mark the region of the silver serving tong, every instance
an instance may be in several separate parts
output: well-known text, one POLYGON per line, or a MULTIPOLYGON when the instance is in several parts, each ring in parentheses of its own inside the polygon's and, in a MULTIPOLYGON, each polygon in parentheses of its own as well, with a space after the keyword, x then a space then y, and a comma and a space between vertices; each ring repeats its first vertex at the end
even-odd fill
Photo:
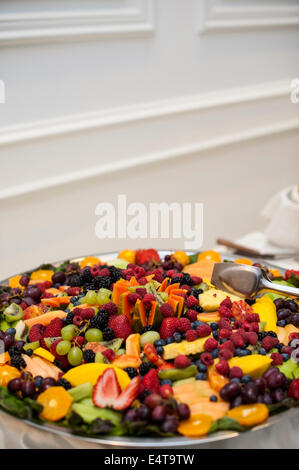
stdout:
POLYGON ((223 263, 216 263, 213 270, 211 282, 216 288, 244 298, 255 298, 262 293, 267 292, 281 293, 290 297, 299 298, 299 288, 277 284, 269 280, 261 269, 257 267, 247 265, 243 265, 231 262, 227 262, 223 263))

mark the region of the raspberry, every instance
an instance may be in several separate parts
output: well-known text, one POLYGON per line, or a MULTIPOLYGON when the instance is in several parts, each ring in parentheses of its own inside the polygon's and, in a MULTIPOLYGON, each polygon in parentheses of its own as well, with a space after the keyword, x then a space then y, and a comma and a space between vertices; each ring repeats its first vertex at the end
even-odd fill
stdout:
POLYGON ((223 300, 220 304, 221 307, 224 306, 229 309, 233 308, 232 307, 232 303, 231 300, 227 295, 226 299, 223 300))
POLYGON ((223 349, 219 351, 219 358, 222 359, 226 360, 226 361, 230 359, 234 356, 234 353, 229 349, 223 349))
POLYGON ((160 387, 160 394, 163 398, 168 399, 172 397, 173 397, 173 390, 171 386, 167 384, 165 384, 160 387))
POLYGON ((138 279, 138 283, 141 285, 146 285, 148 282, 146 278, 145 277, 141 277, 143 278, 138 279))
POLYGON ((198 299, 197 299, 192 295, 190 295, 187 299, 185 303, 186 307, 191 309, 195 306, 198 305, 198 299))
POLYGON ((128 336, 132 334, 132 329, 130 321, 126 315, 120 314, 122 315, 119 315, 111 316, 109 322, 108 326, 112 329, 116 338, 122 338, 126 340, 128 336))
POLYGON ((257 333, 259 333, 259 323, 253 322, 249 324, 251 325, 251 331, 257 333))
MULTIPOLYGON (((118 309, 116 304, 112 302, 105 303, 107 304, 102 305, 101 310, 103 310, 107 311, 109 315, 116 315, 118 313, 118 309)), ((128 296, 129 297, 130 293, 128 296)))
POLYGON ((151 369, 150 371, 145 374, 143 380, 142 384, 145 390, 149 390, 150 392, 159 394, 160 390, 160 385, 158 377, 158 374, 156 369, 151 369))
POLYGON ((197 332, 194 330, 191 329, 186 332, 186 340, 190 342, 196 340, 198 336, 197 337, 197 332))
POLYGON ((82 309, 81 318, 85 320, 87 320, 91 319, 94 315, 95 313, 93 308, 85 308, 87 309, 82 309))
POLYGON ((269 337, 271 336, 267 336, 262 340, 261 345, 266 351, 269 351, 276 346, 279 342, 277 338, 269 337))
POLYGON ((231 368, 229 372, 229 377, 232 378, 242 378, 243 374, 243 372, 241 368, 236 366, 235 366, 231 368))
POLYGON ((197 320, 197 318, 198 312, 197 312, 193 310, 187 310, 186 315, 186 317, 191 321, 189 322, 193 322, 197 320))
POLYGON ((191 362, 187 356, 183 355, 180 355, 175 358, 174 363, 175 368, 182 369, 186 368, 186 367, 190 366, 191 362))
POLYGON ((239 333, 232 333, 230 339, 235 347, 243 348, 245 342, 242 337, 239 333))
POLYGON ((211 331, 211 327, 207 324, 202 324, 204 325, 199 325, 196 330, 198 335, 198 337, 205 337, 210 335, 212 330, 211 331))
POLYGON ((289 389, 288 394, 289 397, 294 398, 297 400, 299 400, 299 378, 293 380, 290 385, 289 389))
POLYGON ((226 328, 230 328, 231 324, 230 320, 229 320, 226 318, 221 318, 219 322, 218 321, 219 329, 226 328))
POLYGON ((22 301, 20 305, 20 306, 23 310, 23 311, 29 306, 25 303, 27 302, 22 301))
POLYGON ((232 330, 229 328, 222 328, 221 330, 220 328, 219 334, 219 338, 222 339, 226 338, 230 338, 231 334, 232 334, 232 330))
POLYGON ((299 339, 299 333, 295 332, 291 332, 293 333, 290 333, 289 338, 289 342, 293 341, 295 339, 299 339))
POLYGON ((188 293, 192 292, 191 291, 191 287, 185 284, 183 284, 179 287, 182 289, 187 290, 188 293))
POLYGON ((61 332, 61 328, 62 329, 64 325, 63 321, 59 318, 54 318, 50 323, 45 329, 44 333, 44 337, 56 337, 60 336, 61 332))
POLYGON ((191 324, 188 318, 183 317, 178 320, 177 329, 179 332, 184 333, 191 329, 191 324))
POLYGON ((227 340, 227 341, 219 346, 220 351, 221 350, 223 349, 227 349, 230 350, 233 354, 235 350, 235 347, 231 340, 227 340))
POLYGON ((82 320, 81 316, 77 315, 76 314, 73 318, 73 322, 76 326, 80 326, 82 322, 82 320))
POLYGON ((140 297, 138 294, 134 293, 130 293, 129 295, 128 293, 127 299, 130 305, 132 305, 132 306, 136 304, 137 300, 141 298, 140 297))
POLYGON ((225 318, 230 319, 231 315, 232 317, 231 311, 230 309, 223 305, 220 305, 219 310, 218 308, 218 312, 221 318, 225 318))
POLYGON ((258 341, 258 336, 256 332, 251 331, 246 334, 247 341, 252 345, 256 345, 258 341))
POLYGON ((110 362, 112 362, 114 360, 115 356, 115 352, 111 349, 105 349, 102 353, 106 359, 110 362))
POLYGON ((207 352, 203 352, 200 357, 201 361, 204 365, 209 366, 213 365, 214 361, 214 360, 211 354, 207 352))
POLYGON ((272 365, 275 366, 284 364, 283 363, 283 358, 281 354, 277 353, 272 353, 270 357, 271 357, 272 361, 272 365))
POLYGON ((205 351, 211 352, 212 351, 218 347, 218 342, 213 338, 209 338, 205 341, 204 346, 205 351))
POLYGON ((110 275, 110 273, 108 269, 106 268, 102 268, 104 269, 99 270, 98 276, 102 276, 109 277, 110 275))
POLYGON ((70 287, 72 288, 68 288, 65 292, 70 296, 78 296, 80 294, 81 290, 81 288, 79 287, 70 287))
POLYGON ((169 317, 163 319, 159 332, 161 339, 165 340, 166 339, 169 337, 172 337, 176 330, 177 329, 178 319, 173 317, 169 317))
POLYGON ((229 366, 226 360, 222 359, 221 359, 215 366, 218 373, 225 376, 228 375, 229 371, 229 366))
POLYGON ((72 341, 75 346, 77 346, 82 347, 85 341, 84 337, 82 336, 76 336, 74 337, 73 337, 72 341))
POLYGON ((202 283, 202 278, 197 276, 191 276, 192 282, 193 280, 193 285, 197 285, 202 283))
POLYGON ((144 288, 136 288, 136 294, 140 296, 141 299, 143 299, 143 297, 147 294, 147 290, 144 288))
POLYGON ((174 316, 174 312, 173 308, 170 304, 166 303, 163 303, 160 308, 161 313, 165 319, 167 317, 172 317, 174 316))
POLYGON ((79 307, 75 307, 72 311, 73 316, 74 315, 77 315, 81 317, 83 309, 79 307))
POLYGON ((147 293, 143 298, 143 300, 142 300, 146 308, 147 307, 151 307, 152 303, 152 302, 156 300, 155 296, 153 294, 149 294, 147 293))
POLYGON ((45 327, 43 325, 39 324, 36 324, 31 327, 29 335, 30 342, 33 342, 41 340, 44 336, 45 327))
POLYGON ((291 355, 293 350, 293 348, 289 346, 283 346, 281 350, 282 355, 283 354, 286 354, 291 355))
POLYGON ((247 315, 245 319, 246 322, 250 323, 254 322, 258 323, 260 322, 260 318, 258 314, 256 313, 252 313, 248 315, 247 315))

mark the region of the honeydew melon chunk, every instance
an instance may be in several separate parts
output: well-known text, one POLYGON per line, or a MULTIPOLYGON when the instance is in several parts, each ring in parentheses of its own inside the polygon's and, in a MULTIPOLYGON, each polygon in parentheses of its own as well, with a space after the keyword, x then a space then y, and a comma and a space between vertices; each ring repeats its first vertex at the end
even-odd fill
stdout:
POLYGON ((107 420, 111 421, 114 425, 118 425, 121 420, 121 414, 115 411, 105 408, 101 408, 95 407, 92 403, 88 404, 80 402, 78 404, 77 402, 72 404, 72 410, 76 413, 82 418, 84 422, 88 423, 88 424, 99 418, 103 420, 107 420))

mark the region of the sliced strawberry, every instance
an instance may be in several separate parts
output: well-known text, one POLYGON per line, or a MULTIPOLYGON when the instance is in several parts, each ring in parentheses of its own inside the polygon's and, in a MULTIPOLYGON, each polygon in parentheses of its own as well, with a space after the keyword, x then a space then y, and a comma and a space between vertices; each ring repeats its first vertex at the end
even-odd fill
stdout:
POLYGON ((114 403, 114 406, 113 406, 115 410, 123 410, 127 408, 128 408, 138 395, 140 383, 140 376, 135 376, 137 377, 133 378, 129 384, 122 392, 114 403))
POLYGON ((104 372, 99 378, 93 390, 93 394, 92 398, 94 405, 100 408, 110 407, 114 407, 115 402, 121 393, 121 390, 118 382, 117 377, 113 368, 107 368, 104 372))

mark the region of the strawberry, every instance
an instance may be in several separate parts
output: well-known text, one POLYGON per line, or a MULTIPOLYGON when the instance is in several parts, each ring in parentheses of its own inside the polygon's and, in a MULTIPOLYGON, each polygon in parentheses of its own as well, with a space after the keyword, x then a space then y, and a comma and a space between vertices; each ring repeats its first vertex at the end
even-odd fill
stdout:
POLYGON ((160 389, 160 385, 157 372, 155 369, 151 369, 150 371, 146 373, 144 377, 142 382, 144 389, 150 391, 150 392, 159 394, 160 389))
POLYGON ((62 320, 59 318, 54 318, 46 328, 44 333, 44 337, 56 337, 60 336, 61 330, 62 329, 64 325, 62 320))
POLYGON ((111 316, 109 322, 109 326, 113 331, 116 338, 120 338, 127 339, 128 336, 133 333, 130 322, 127 316, 125 315, 114 315, 116 316, 111 316))
POLYGON ((121 390, 117 378, 116 374, 113 368, 107 368, 104 372, 98 379, 96 385, 94 386, 92 398, 94 405, 100 408, 113 407, 118 398, 121 394, 121 390))
POLYGON ((174 317, 167 317, 163 319, 159 332, 161 339, 165 340, 166 338, 171 337, 172 337, 176 330, 178 325, 178 319, 174 317))
POLYGON ((137 250, 136 253, 136 258, 135 260, 136 264, 141 265, 153 262, 157 262, 158 264, 161 260, 160 257, 158 253, 155 249, 148 249, 144 250, 137 250))
POLYGON ((139 392, 140 380, 140 376, 135 376, 131 381, 128 386, 124 389, 114 403, 114 409, 117 410, 123 410, 126 408, 128 408, 135 399, 137 396, 139 392))
POLYGON ((45 327, 43 325, 39 324, 36 324, 31 327, 29 335, 30 342, 33 342, 41 340, 44 336, 45 327))

